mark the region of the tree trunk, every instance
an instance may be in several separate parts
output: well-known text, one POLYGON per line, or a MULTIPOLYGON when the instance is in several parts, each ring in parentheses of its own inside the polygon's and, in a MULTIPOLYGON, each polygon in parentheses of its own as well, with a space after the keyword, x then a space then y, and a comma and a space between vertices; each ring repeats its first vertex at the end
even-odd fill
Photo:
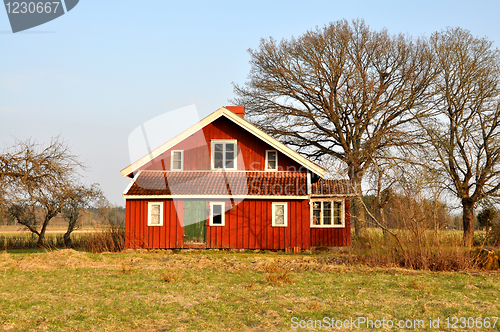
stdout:
POLYGON ((357 237, 361 236, 365 227, 365 213, 363 204, 359 201, 363 198, 362 194, 361 185, 361 178, 355 177, 350 177, 353 182, 353 186, 356 191, 357 197, 352 200, 351 215, 352 220, 354 220, 355 235, 357 237))
POLYGON ((70 233, 69 231, 65 233, 63 237, 64 239, 64 241, 66 248, 72 248, 71 231, 70 233))
POLYGON ((474 202, 468 197, 462 199, 463 213, 463 232, 464 230, 463 237, 464 245, 471 247, 473 245, 474 233, 473 221, 474 211, 474 202))
POLYGON ((38 247, 43 247, 44 245, 43 241, 44 242, 46 228, 46 224, 45 226, 44 224, 38 235, 39 237, 37 244, 38 247))
MULTIPOLYGON (((385 216, 384 207, 378 201, 378 207, 380 219, 380 223, 385 227, 388 227, 385 216)), ((383 228, 382 229, 384 236, 386 235, 386 230, 387 229, 383 228)), ((377 200, 379 200, 378 198, 377 200)))

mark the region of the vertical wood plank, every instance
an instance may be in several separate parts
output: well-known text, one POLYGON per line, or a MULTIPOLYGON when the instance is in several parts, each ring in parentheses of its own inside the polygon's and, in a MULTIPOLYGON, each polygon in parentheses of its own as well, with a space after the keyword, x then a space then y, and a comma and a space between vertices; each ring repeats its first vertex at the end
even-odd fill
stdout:
POLYGON ((301 231, 302 237, 302 247, 306 249, 309 249, 311 245, 310 242, 311 238, 310 233, 311 235, 310 220, 310 207, 309 202, 308 200, 304 200, 302 204, 303 206, 302 210, 303 215, 302 226, 302 233, 301 231))
POLYGON ((130 216, 131 212, 131 205, 129 200, 126 200, 125 207, 125 248, 131 248, 130 245, 130 237, 129 237, 131 233, 131 220, 130 216))

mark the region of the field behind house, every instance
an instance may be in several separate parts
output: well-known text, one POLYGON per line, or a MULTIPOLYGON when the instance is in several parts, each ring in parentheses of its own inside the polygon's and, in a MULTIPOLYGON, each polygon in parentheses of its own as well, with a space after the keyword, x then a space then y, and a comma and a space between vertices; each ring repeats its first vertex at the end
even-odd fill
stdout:
MULTIPOLYGON (((292 317, 306 321, 330 317, 336 320, 363 317, 374 320, 414 321, 423 319, 425 326, 411 330, 447 331, 445 319, 449 317, 487 317, 500 315, 500 274, 493 272, 439 272, 417 271, 393 268, 372 268, 356 265, 343 265, 348 256, 342 253, 298 254, 263 253, 232 253, 225 251, 159 251, 92 254, 71 250, 58 250, 42 252, 23 252, 19 250, 0 253, 0 330, 119 331, 182 331, 291 330, 292 317), (440 319, 440 329, 429 328, 429 318, 440 319)), ((495 327, 481 330, 500 330, 498 322, 495 327)))
MULTIPOLYGON (((28 235, 31 233, 21 225, 0 225, 0 235, 14 234, 23 235, 28 235)), ((56 225, 49 224, 46 233, 49 234, 64 234, 67 230, 67 225, 54 224, 56 225)), ((99 231, 98 230, 103 227, 97 227, 89 225, 75 230, 74 229, 73 233, 83 233, 99 231)))

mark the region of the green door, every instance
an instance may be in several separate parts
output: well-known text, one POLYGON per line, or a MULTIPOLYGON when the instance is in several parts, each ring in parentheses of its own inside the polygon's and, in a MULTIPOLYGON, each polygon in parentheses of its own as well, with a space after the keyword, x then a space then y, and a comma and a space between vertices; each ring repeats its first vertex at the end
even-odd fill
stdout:
POLYGON ((208 215, 207 206, 206 201, 184 201, 184 243, 206 243, 206 223, 208 215))

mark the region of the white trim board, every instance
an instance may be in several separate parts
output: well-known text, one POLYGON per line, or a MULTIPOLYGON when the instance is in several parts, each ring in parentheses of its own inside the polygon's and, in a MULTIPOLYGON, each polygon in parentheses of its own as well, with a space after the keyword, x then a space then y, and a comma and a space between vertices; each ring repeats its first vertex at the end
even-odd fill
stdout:
POLYGON ((122 195, 125 196, 127 192, 128 192, 135 182, 136 178, 138 178, 142 171, 142 170, 140 171, 134 176, 125 190, 122 195))
POLYGON ((301 200, 308 199, 310 196, 269 196, 247 195, 249 196, 241 195, 235 195, 231 196, 225 195, 123 195, 123 199, 172 199, 176 200, 195 199, 205 199, 209 200, 214 199, 222 199, 226 200, 235 199, 250 199, 273 200, 301 200))

